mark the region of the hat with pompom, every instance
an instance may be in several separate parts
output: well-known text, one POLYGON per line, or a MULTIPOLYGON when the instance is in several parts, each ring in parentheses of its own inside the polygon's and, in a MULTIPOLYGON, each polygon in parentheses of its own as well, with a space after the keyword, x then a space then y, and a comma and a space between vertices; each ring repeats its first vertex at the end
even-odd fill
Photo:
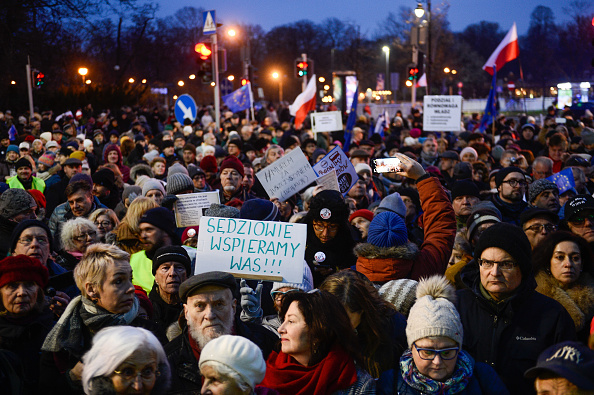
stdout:
POLYGON ((390 247, 399 246, 405 244, 408 240, 406 224, 402 218, 393 212, 387 211, 378 214, 374 217, 369 226, 367 240, 368 243, 380 247, 390 247))

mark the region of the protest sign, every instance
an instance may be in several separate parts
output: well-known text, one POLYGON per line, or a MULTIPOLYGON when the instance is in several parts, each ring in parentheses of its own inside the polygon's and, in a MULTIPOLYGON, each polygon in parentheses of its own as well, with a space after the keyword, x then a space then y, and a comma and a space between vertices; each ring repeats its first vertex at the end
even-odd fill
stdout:
POLYGON ((351 162, 339 146, 337 146, 329 152, 325 157, 316 164, 315 164, 313 168, 318 176, 323 176, 335 169, 337 177, 340 192, 345 196, 359 178, 351 162))
POLYGON ((340 111, 329 111, 327 112, 323 112, 313 113, 310 115, 312 124, 312 130, 314 133, 323 132, 343 131, 342 117, 340 111))
POLYGON ((285 201, 292 196, 316 180, 316 175, 303 152, 298 147, 258 172, 256 176, 260 181, 270 198, 277 198, 281 201, 285 201))
POLYGON ((332 190, 339 191, 340 193, 340 188, 338 183, 338 179, 336 175, 336 171, 334 168, 333 170, 326 174, 318 178, 316 181, 317 184, 322 186, 324 190, 332 190))
POLYGON ((177 227, 186 227, 199 225, 203 213, 203 209, 209 208, 212 203, 220 203, 220 200, 218 191, 209 191, 211 192, 206 192, 178 195, 177 194, 177 199, 175 206, 175 218, 177 227))
POLYGON ((448 96, 424 95, 423 112, 423 131, 451 131, 456 132, 461 130, 462 102, 462 96, 448 96))
POLYGON ((303 224, 211 217, 203 216, 200 221, 200 228, 197 246, 195 274, 213 271, 222 271, 230 273, 239 278, 254 279, 259 279, 282 282, 301 283, 303 279, 303 270, 307 232, 307 226, 303 224))

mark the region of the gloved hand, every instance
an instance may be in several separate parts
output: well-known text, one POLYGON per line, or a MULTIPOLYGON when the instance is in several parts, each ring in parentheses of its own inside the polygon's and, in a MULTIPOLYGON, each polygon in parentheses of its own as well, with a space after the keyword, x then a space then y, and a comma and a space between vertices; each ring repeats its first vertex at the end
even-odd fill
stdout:
POLYGON ((166 195, 163 200, 161 204, 161 206, 166 208, 172 211, 175 204, 178 199, 176 195, 166 195))
POLYGON ((242 313, 241 314, 242 320, 251 320, 261 318, 263 314, 261 307, 261 296, 263 285, 261 282, 258 284, 255 291, 247 285, 246 279, 241 279, 240 284, 240 288, 242 313))

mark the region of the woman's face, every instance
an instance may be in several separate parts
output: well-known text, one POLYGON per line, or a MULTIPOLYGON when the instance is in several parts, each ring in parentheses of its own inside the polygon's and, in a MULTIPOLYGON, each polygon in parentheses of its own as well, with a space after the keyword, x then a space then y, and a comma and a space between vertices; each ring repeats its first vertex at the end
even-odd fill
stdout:
POLYGON ((72 238, 73 244, 75 245, 76 251, 84 253, 89 245, 96 243, 98 240, 98 236, 96 231, 91 229, 82 229, 80 230, 76 230, 72 238))
POLYGON ((292 302, 285 315, 283 324, 279 327, 278 331, 281 337, 281 349, 283 353, 290 355, 303 365, 307 366, 311 357, 311 352, 309 334, 309 329, 299 308, 297 302, 292 302))
POLYGON ((283 153, 281 149, 275 148, 271 148, 268 152, 268 154, 266 160, 268 164, 270 164, 274 162, 283 156, 283 153))
POLYGON ((119 159, 119 155, 118 155, 117 151, 113 150, 115 151, 110 151, 107 158, 109 163, 117 164, 119 159))
POLYGON ((45 265, 50 254, 50 247, 48 235, 44 229, 40 227, 31 227, 24 230, 21 234, 16 244, 13 255, 26 255, 30 257, 38 259, 43 265, 45 265))
POLYGON ((418 340, 413 344, 412 349, 413 360, 419 372, 425 376, 437 381, 444 381, 450 377, 454 372, 458 354, 454 351, 449 352, 457 356, 448 360, 443 359, 439 353, 433 353, 425 351, 419 351, 418 348, 423 348, 436 350, 440 350, 459 347, 452 339, 445 337, 438 337, 436 338, 423 338, 418 340), (434 358, 430 360, 426 358, 427 354, 434 354, 434 358))
POLYGON ((98 228, 99 232, 99 236, 100 238, 104 238, 106 234, 112 231, 113 229, 113 224, 111 220, 108 216, 104 215, 101 215, 96 218, 95 223, 95 224, 98 228))
POLYGON ((101 290, 97 290, 98 300, 97 305, 114 314, 119 314, 126 313, 132 308, 134 301, 134 287, 132 283, 132 270, 130 264, 125 261, 116 261, 106 267, 106 277, 101 290))
POLYGON ((201 375, 205 378, 202 386, 201 393, 211 395, 242 395, 247 393, 240 389, 235 380, 218 372, 211 366, 207 364, 203 364, 200 370, 201 375))
POLYGON ((161 203, 164 198, 163 194, 160 190, 154 189, 153 190, 149 190, 146 195, 146 197, 152 199, 159 205, 161 205, 161 203))
POLYGON ((25 316, 31 312, 36 303, 39 289, 39 286, 34 282, 29 281, 25 282, 11 282, 0 288, 0 292, 2 299, 2 303, 10 316, 19 317, 25 316))
POLYGON ((153 166, 153 172, 157 175, 162 175, 165 173, 166 167, 164 163, 160 162, 156 162, 153 166))
POLYGON ((466 152, 462 155, 461 160, 462 162, 466 162, 473 163, 476 159, 473 153, 471 152, 466 152))
POLYGON ((116 394, 150 394, 155 384, 158 375, 157 370, 158 365, 156 353, 150 350, 142 349, 134 351, 126 360, 119 365, 111 377, 112 382, 116 394))
POLYGON ((558 243, 554 250, 550 263, 550 271, 553 277, 559 281, 563 285, 569 285, 576 281, 580 276, 582 269, 582 259, 580 250, 578 245, 571 241, 565 241, 558 243))

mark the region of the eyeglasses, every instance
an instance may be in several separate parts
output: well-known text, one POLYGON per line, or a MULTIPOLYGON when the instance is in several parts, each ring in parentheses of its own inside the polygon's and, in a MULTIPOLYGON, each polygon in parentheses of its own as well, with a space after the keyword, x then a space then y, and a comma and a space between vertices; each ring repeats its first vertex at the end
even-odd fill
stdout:
POLYGON ((326 228, 330 232, 337 232, 339 228, 339 224, 324 223, 318 222, 314 222, 313 225, 314 230, 318 232, 323 232, 326 228))
POLYGON ((112 223, 109 221, 103 221, 99 222, 95 222, 95 225, 102 227, 107 227, 112 226, 112 223))
POLYGON ((510 260, 497 262, 498 261, 493 261, 480 258, 478 260, 479 265, 483 268, 487 270, 493 269, 492 268, 496 265, 502 270, 507 270, 507 271, 511 270, 518 265, 514 262, 510 260))
POLYGON ((94 238, 96 234, 96 232, 94 231, 89 231, 91 232, 81 234, 81 235, 73 237, 73 240, 81 242, 86 240, 88 238, 94 238))
POLYGON ((547 233, 553 232, 557 230, 557 226, 552 224, 535 224, 523 229, 526 230, 524 231, 529 230, 535 233, 541 233, 543 229, 545 229, 547 233))
POLYGON ((594 213, 589 213, 591 214, 586 214, 572 217, 572 219, 567 221, 570 223, 574 226, 583 227, 585 224, 586 219, 587 219, 592 223, 594 223, 594 213))
POLYGON ((526 186, 527 184, 528 183, 524 180, 521 180, 513 179, 511 180, 503 181, 503 183, 507 183, 508 184, 512 187, 521 186, 526 186))
POLYGON ((280 300, 282 300, 286 294, 293 292, 298 291, 298 289, 290 289, 290 290, 283 292, 279 291, 275 291, 271 292, 271 296, 274 301, 276 302, 280 302, 280 300))
POLYGON ((47 237, 40 236, 42 237, 34 236, 27 236, 19 239, 18 240, 19 243, 26 247, 30 245, 34 241, 32 240, 36 240, 38 244, 42 245, 46 245, 50 242, 49 241, 47 237))
POLYGON ((160 376, 160 371, 153 367, 146 367, 139 371, 131 367, 126 367, 120 370, 114 370, 113 374, 114 373, 122 378, 127 381, 131 381, 135 380, 139 375, 142 380, 151 380, 156 376, 160 376))
POLYGON ((419 348, 414 342, 413 344, 422 360, 433 360, 438 354, 442 360, 451 360, 457 357, 458 353, 460 349, 459 347, 440 349, 419 348))

